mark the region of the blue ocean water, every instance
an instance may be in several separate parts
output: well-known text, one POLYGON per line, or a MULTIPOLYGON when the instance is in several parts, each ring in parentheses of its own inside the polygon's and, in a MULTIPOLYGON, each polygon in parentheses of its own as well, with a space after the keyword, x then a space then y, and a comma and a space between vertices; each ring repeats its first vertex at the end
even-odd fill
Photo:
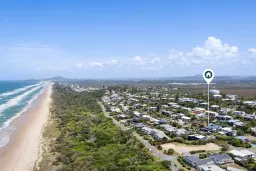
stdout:
POLYGON ((16 129, 10 126, 9 125, 9 124, 12 120, 31 107, 31 104, 47 85, 47 82, 29 81, 0 81, 0 148, 8 143, 10 134, 16 129))

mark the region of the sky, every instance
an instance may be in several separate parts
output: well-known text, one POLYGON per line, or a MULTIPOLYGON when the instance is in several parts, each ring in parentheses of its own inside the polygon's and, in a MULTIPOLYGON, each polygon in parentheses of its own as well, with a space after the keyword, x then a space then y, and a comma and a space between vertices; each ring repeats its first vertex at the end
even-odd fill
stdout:
POLYGON ((31 0, 0 0, 0 80, 33 79, 39 79, 60 76, 71 78, 107 79, 111 78, 161 78, 202 74, 205 69, 209 68, 215 71, 215 75, 256 75, 256 2, 252 0, 243 1, 203 0, 192 1, 188 0, 154 0, 143 1, 131 0, 99 0, 89 1, 45 0, 41 1, 31 0))

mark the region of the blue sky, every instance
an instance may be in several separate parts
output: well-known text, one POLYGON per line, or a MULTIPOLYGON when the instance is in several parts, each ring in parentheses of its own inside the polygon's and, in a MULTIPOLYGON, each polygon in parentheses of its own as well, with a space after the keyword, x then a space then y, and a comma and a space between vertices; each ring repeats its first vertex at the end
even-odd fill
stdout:
POLYGON ((207 68, 211 68, 215 71, 215 75, 255 75, 256 67, 256 45, 255 41, 256 35, 256 4, 253 0, 243 1, 222 1, 218 0, 210 1, 201 0, 195 1, 186 0, 174 1, 137 1, 133 0, 125 1, 110 0, 92 1, 57 1, 46 0, 42 1, 28 0, 17 1, 11 0, 2 0, 0 4, 0 57, 1 61, 0 66, 0 79, 18 79, 41 78, 56 76, 62 76, 72 78, 137 78, 182 76, 200 74, 207 68))

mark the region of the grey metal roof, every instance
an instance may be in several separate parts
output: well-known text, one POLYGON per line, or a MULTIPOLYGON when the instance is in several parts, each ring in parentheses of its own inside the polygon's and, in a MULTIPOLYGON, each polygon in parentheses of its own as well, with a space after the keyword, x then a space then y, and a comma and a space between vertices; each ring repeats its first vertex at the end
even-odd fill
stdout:
POLYGON ((209 156, 209 158, 215 161, 216 162, 218 162, 224 160, 231 159, 231 158, 228 154, 222 153, 224 154, 214 154, 209 156))
POLYGON ((213 163, 213 160, 209 158, 205 159, 200 159, 196 156, 192 156, 194 155, 190 156, 186 156, 184 159, 188 161, 194 165, 197 166, 204 165, 209 163, 213 163))

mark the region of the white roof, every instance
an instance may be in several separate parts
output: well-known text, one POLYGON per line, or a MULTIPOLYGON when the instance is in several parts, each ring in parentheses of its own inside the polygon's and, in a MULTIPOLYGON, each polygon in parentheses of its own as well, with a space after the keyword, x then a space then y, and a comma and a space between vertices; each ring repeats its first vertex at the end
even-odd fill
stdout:
POLYGON ((235 155, 235 156, 244 157, 252 155, 254 155, 254 153, 250 151, 246 150, 239 150, 241 151, 236 150, 233 150, 229 152, 235 155))
POLYGON ((209 164, 207 165, 208 164, 200 166, 201 169, 205 171, 225 171, 225 170, 214 164, 209 164))
POLYGON ((182 119, 189 120, 192 118, 186 116, 182 116, 182 119))
POLYGON ((144 115, 141 117, 146 118, 150 118, 150 116, 148 115, 144 115))
POLYGON ((230 127, 225 127, 223 128, 222 129, 222 130, 227 131, 232 131, 232 128, 230 127))
POLYGON ((239 151, 247 155, 252 155, 256 154, 248 150, 243 149, 245 150, 243 150, 239 151))

